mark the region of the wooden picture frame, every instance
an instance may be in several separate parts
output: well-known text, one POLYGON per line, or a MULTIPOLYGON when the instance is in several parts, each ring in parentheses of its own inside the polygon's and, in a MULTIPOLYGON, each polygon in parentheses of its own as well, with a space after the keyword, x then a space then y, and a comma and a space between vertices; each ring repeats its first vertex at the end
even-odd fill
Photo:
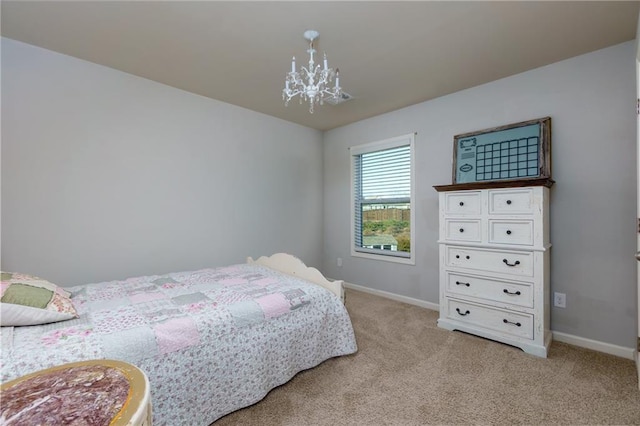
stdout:
POLYGON ((464 184, 478 182, 513 181, 544 179, 551 179, 551 117, 536 119, 458 135, 454 136, 452 180, 453 184, 464 184))

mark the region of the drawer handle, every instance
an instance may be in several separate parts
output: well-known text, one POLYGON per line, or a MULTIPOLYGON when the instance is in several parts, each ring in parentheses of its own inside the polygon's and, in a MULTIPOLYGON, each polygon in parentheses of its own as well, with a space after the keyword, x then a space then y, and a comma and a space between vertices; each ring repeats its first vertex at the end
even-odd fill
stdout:
POLYGON ((465 316, 471 313, 469 312, 471 311, 467 310, 463 313, 461 312, 459 308, 456 308, 457 313, 462 316, 465 316))
POLYGON ((511 235, 512 231, 511 230, 507 230, 506 233, 507 235, 511 235))
POLYGON ((466 282, 468 283, 457 281, 456 280, 456 285, 464 285, 468 287, 470 287, 470 283, 466 282))
POLYGON ((508 266, 512 267, 516 266, 520 264, 520 261, 516 260, 515 262, 516 263, 510 264, 507 259, 503 259, 503 262, 508 266))
POLYGON ((464 231, 464 228, 460 228, 459 231, 461 233, 465 232, 464 231))
POLYGON ((521 295, 521 292, 519 290, 515 292, 511 292, 507 289, 503 289, 503 292, 510 295, 521 295))
POLYGON ((503 319, 503 323, 507 324, 511 324, 517 326, 517 327, 521 327, 522 324, 519 322, 513 322, 506 320, 508 319, 503 319))
POLYGON ((511 200, 507 200, 506 203, 506 204, 511 205, 512 203, 512 201, 511 200))
MULTIPOLYGON (((458 259, 460 258, 460 255, 457 255, 455 256, 457 260, 458 259)), ((466 257, 466 259, 470 259, 470 256, 468 255, 464 257, 466 257)), ((506 259, 505 260, 506 262, 506 259)))
POLYGON ((464 202, 460 201, 459 205, 462 206, 464 206, 464 202))

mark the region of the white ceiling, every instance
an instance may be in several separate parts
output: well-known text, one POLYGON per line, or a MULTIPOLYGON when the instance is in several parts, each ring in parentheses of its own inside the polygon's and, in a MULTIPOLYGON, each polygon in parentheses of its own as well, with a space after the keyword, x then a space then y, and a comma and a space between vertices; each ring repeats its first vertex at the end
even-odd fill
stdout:
POLYGON ((634 39, 640 2, 578 1, 559 2, 411 1, 407 2, 355 1, 276 2, 220 1, 5 1, 1 2, 1 31, 3 36, 56 51, 316 129, 326 130, 609 46, 634 39), (330 67, 340 67, 341 87, 355 99, 336 106, 324 105, 310 115, 307 105, 292 101, 286 108, 281 98, 285 75, 290 69, 291 57, 295 55, 299 65, 308 60, 307 42, 302 35, 307 28, 321 32, 315 48, 321 53, 326 50, 330 67))

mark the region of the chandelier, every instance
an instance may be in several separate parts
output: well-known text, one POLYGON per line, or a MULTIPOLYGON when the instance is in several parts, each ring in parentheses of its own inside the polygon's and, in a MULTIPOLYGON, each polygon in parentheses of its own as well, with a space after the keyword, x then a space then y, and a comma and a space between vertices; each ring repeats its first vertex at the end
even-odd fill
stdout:
POLYGON ((307 69, 303 65, 298 73, 296 69, 295 56, 293 57, 291 65, 291 72, 287 72, 283 94, 283 98, 286 107, 293 97, 300 95, 300 105, 303 100, 309 102, 309 112, 314 113, 314 104, 318 104, 323 105, 325 100, 331 98, 336 99, 340 97, 342 91, 339 85, 339 69, 334 70, 328 67, 326 53, 324 55, 323 67, 314 63, 314 54, 316 51, 313 46, 313 41, 319 36, 319 32, 312 30, 306 30, 304 34, 305 39, 309 40, 309 48, 307 51, 310 57, 307 69), (335 74, 335 83, 333 87, 329 87, 333 79, 335 74))

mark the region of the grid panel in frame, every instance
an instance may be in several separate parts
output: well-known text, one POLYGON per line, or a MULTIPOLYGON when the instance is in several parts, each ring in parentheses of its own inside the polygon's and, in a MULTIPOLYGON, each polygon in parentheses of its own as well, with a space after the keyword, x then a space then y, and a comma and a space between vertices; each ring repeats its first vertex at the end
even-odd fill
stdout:
POLYGON ((539 136, 497 142, 476 146, 476 180, 480 181, 538 176, 539 170, 539 136))

